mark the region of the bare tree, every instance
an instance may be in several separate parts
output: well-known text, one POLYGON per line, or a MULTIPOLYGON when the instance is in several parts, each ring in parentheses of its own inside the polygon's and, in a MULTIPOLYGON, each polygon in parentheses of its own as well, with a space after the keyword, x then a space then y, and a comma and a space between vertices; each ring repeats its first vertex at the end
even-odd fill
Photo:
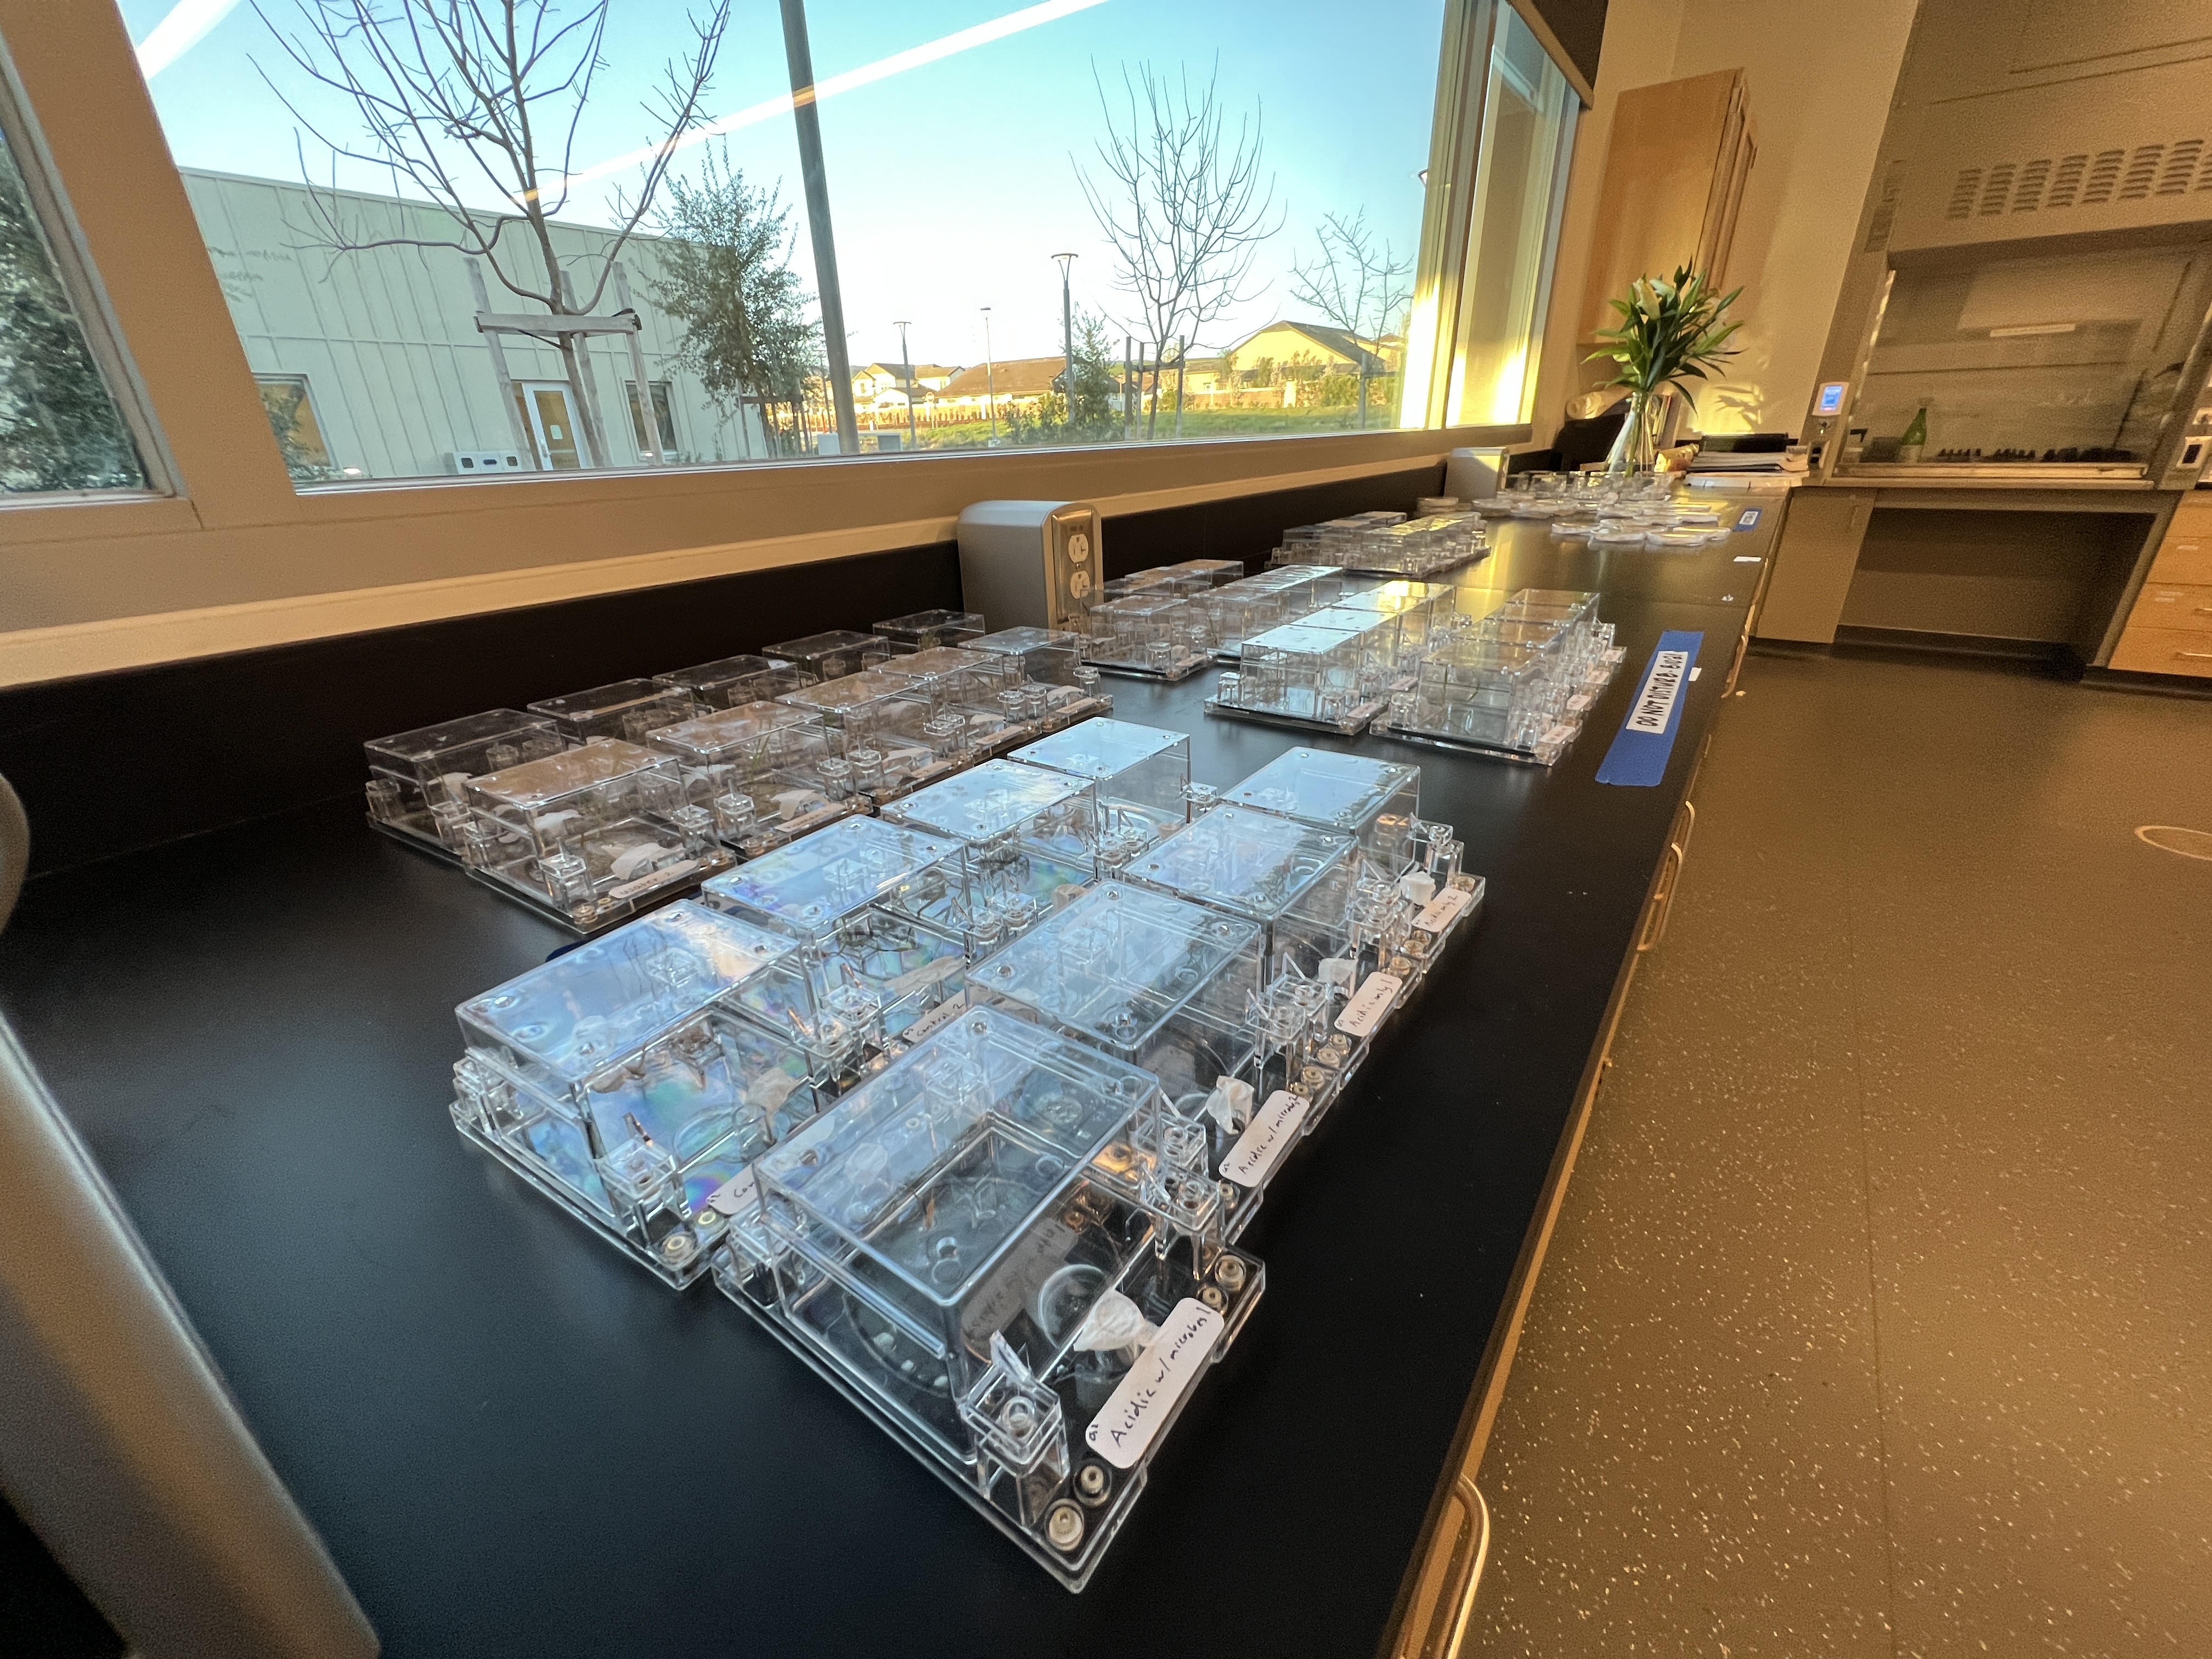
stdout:
POLYGON ((1117 258, 1115 284, 1134 301, 1132 328, 1154 349, 1152 398, 1147 436, 1156 431, 1161 360, 1171 342, 1176 347, 1178 391, 1175 430, 1180 436, 1182 422, 1182 387, 1189 344, 1228 309, 1256 296, 1265 287, 1248 287, 1261 245, 1281 228, 1284 215, 1275 209, 1273 176, 1262 177, 1263 130, 1261 107, 1237 117, 1234 133, 1218 98, 1218 63, 1203 88, 1194 88, 1186 66, 1170 81, 1146 64, 1121 70, 1127 110, 1118 111, 1093 67, 1107 133, 1097 144, 1100 175, 1095 178, 1077 162, 1078 179, 1092 214, 1117 258))
MULTIPOLYGON (((730 15, 731 0, 712 0, 703 15, 685 15, 695 39, 690 51, 666 63, 660 84, 641 106, 654 136, 652 159, 635 191, 616 193, 614 240, 574 281, 555 248, 551 225, 569 203, 577 133, 599 67, 611 0, 590 0, 564 18, 558 0, 298 0, 301 30, 289 34, 261 15, 288 58, 313 82, 343 96, 362 122, 361 136, 340 142, 270 82, 301 129, 339 158, 385 168, 398 186, 424 195, 450 222, 447 235, 374 235, 349 216, 337 191, 308 193, 323 246, 349 253, 390 246, 451 249, 484 261, 508 292, 544 307, 552 318, 592 316, 602 301, 622 248, 651 210, 679 137, 696 124, 730 15), (497 210, 476 205, 488 195, 503 204, 497 210)), ((610 454, 586 377, 579 336, 548 326, 585 406, 578 413, 594 458, 604 465, 610 454)))
POLYGON ((1310 265, 1293 261, 1291 285, 1295 295, 1320 311, 1327 321, 1352 337, 1358 363, 1358 427, 1364 429, 1371 362, 1380 359, 1382 341, 1397 312, 1410 299, 1411 260, 1396 260, 1386 239, 1379 247, 1361 208, 1348 220, 1335 213, 1326 214, 1316 234, 1321 257, 1310 265))

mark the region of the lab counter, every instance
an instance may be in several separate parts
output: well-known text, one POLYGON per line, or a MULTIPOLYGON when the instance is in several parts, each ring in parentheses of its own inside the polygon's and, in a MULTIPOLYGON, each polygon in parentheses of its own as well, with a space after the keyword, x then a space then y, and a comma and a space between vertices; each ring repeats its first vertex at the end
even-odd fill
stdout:
MULTIPOLYGON (((1437 1498, 1480 1459, 1477 1407, 1499 1386, 1497 1349, 1527 1275, 1523 1245, 1556 1198, 1555 1158, 1587 1106, 1630 976, 1683 855, 1682 805, 1728 682, 1779 514, 1718 548, 1600 556, 1518 522, 1494 526, 1496 552, 1459 579, 1487 588, 1596 587, 1628 658, 1567 755, 1548 769, 1359 738, 1323 744, 1420 764, 1423 814, 1454 823, 1490 895, 1478 927, 1455 945, 1243 1237, 1267 1269, 1267 1296, 1212 1384, 1197 1393, 1127 1528, 1083 1595, 1070 1595, 709 1285, 674 1294, 462 1140, 448 1116, 456 1003, 543 960, 567 939, 552 924, 368 829, 356 800, 330 802, 35 880, 0 944, 0 1002, 118 1191, 279 1471, 310 1516, 392 1655, 831 1654, 1117 1656, 1160 1646, 1215 1655, 1368 1655, 1404 1615, 1410 1563, 1455 1545, 1437 1498), (1594 779, 1663 629, 1704 635, 1678 741, 1657 787, 1608 787, 1594 779)), ((1116 717, 1189 732, 1196 779, 1226 786, 1309 736, 1204 714, 1208 674, 1175 686, 1113 680, 1116 717)))

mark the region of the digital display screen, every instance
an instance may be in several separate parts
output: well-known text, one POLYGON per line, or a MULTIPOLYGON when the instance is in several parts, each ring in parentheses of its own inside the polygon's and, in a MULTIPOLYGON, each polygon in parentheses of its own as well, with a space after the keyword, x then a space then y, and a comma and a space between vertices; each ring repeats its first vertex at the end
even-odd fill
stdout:
POLYGON ((1816 414, 1824 417, 1833 416, 1840 413, 1848 387, 1848 382, 1825 383, 1820 390, 1816 404, 1816 414))

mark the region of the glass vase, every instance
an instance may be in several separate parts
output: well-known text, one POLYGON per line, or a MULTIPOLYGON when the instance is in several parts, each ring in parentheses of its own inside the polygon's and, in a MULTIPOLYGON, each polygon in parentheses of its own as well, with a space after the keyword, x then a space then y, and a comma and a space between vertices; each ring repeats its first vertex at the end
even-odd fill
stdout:
POLYGON ((1629 398, 1627 413, 1609 453, 1605 468, 1608 474, 1649 472, 1656 467, 1661 433, 1666 420, 1668 395, 1663 390, 1650 392, 1632 392, 1629 398))

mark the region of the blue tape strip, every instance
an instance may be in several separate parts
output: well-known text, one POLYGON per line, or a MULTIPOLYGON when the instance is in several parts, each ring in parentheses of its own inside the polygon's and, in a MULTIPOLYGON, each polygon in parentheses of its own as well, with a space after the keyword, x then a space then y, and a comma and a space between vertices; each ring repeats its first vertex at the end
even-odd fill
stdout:
POLYGON ((1656 787, 1662 780, 1680 724, 1691 673, 1702 643, 1703 631, 1664 631, 1637 690, 1630 711, 1596 774, 1598 782, 1628 787, 1656 787))

